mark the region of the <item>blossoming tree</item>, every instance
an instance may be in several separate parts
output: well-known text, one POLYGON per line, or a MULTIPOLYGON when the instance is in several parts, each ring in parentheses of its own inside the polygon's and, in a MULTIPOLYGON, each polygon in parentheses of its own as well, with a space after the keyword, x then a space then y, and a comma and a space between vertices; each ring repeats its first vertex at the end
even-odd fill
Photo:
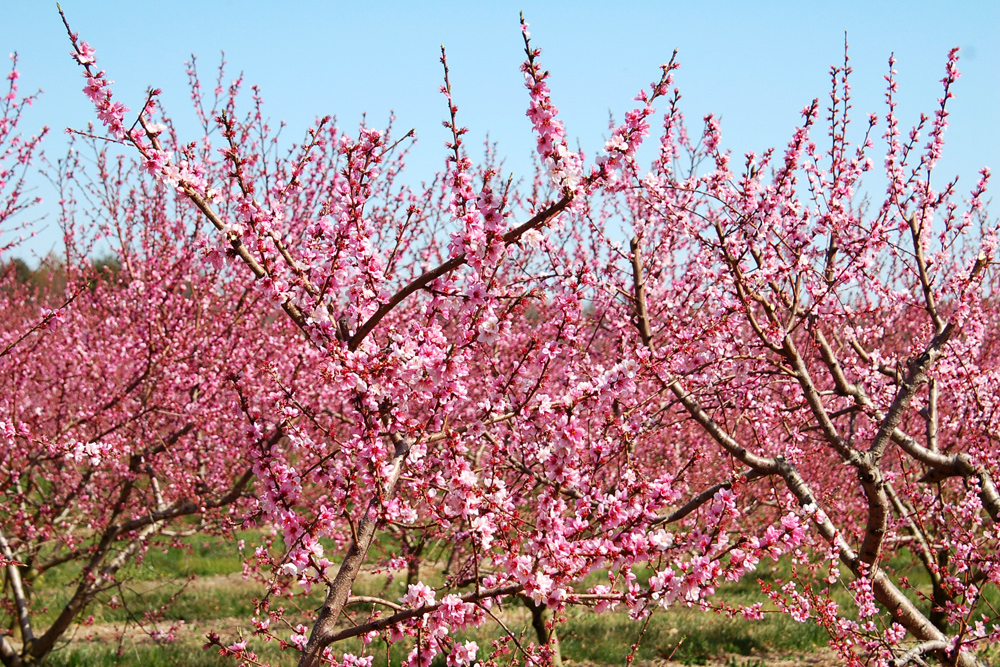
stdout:
MULTIPOLYGON (((217 234, 196 236, 211 266, 242 268, 248 293, 269 299, 299 331, 299 365, 262 355, 238 379, 243 429, 229 434, 226 446, 244 448, 258 482, 254 516, 279 528, 285 542, 259 547, 254 564, 277 575, 274 586, 326 587, 312 627, 285 628, 282 611, 263 602, 254 621, 256 634, 299 651, 299 664, 370 665, 373 655, 334 655, 334 643, 349 637, 409 643, 408 664, 424 666, 443 652, 449 665, 495 664, 505 650, 519 650, 529 662, 554 660, 555 643, 523 645, 513 634, 491 654, 452 638, 453 631, 495 620, 502 600, 516 595, 557 612, 572 604, 625 611, 638 620, 672 605, 691 605, 759 619, 766 603, 800 621, 822 623, 845 661, 899 665, 932 657, 946 664, 977 665, 976 650, 1000 637, 989 595, 1000 580, 997 539, 996 227, 983 212, 987 170, 962 204, 955 183, 932 187, 955 79, 957 52, 950 53, 939 108, 903 138, 896 112, 891 62, 885 118, 887 191, 876 200, 859 199, 879 118, 872 114, 858 144, 849 143, 849 64, 833 69, 824 153, 811 138, 821 114, 818 101, 808 107, 784 154, 749 154, 738 168, 720 147, 719 123, 711 115, 697 140, 687 135, 669 62, 591 163, 571 149, 523 22, 530 118, 542 167, 524 190, 500 178, 491 154, 477 166, 468 155, 443 56, 450 139, 445 171, 424 191, 400 183, 406 141, 363 125, 349 134, 320 119, 301 144, 282 157, 256 103, 244 118, 236 113, 235 88, 217 87, 215 109, 204 112, 198 85, 192 90, 206 136, 190 145, 172 138, 151 94, 133 123, 97 65, 93 49, 70 31, 74 57, 86 73, 86 90, 111 138, 133 147, 145 172, 173 190, 180 208, 210 222, 217 234), (413 582, 399 601, 351 594, 363 562, 381 535, 401 529, 449 539, 448 575, 440 588, 413 582), (790 558, 794 578, 763 590, 761 604, 733 607, 713 597, 719 583, 751 576, 762 559, 790 558), (913 591, 887 561, 912 557, 927 569, 932 591, 913 591), (651 166, 641 167, 636 156, 656 117, 654 103, 666 106, 651 166), (831 593, 844 581, 855 603, 840 607, 831 593), (584 578, 606 572, 606 583, 584 587, 584 578), (326 554, 323 537, 343 548, 326 554)), ((246 640, 227 646, 213 638, 222 652, 259 664, 246 640)))
MULTIPOLYGON (((170 546, 177 537, 194 532, 231 532, 230 511, 246 516, 245 498, 254 473, 249 464, 239 465, 243 441, 232 437, 232 420, 242 414, 238 376, 248 356, 265 355, 276 364, 296 362, 296 355, 280 355, 292 326, 268 318, 258 296, 232 282, 233 272, 206 272, 190 237, 203 222, 173 207, 171 191, 164 185, 135 179, 130 162, 118 160, 92 142, 93 171, 75 147, 52 169, 53 182, 60 187, 60 223, 64 231, 65 252, 54 272, 61 280, 25 282, 8 260, 14 241, 0 248, 0 498, 0 565, 3 569, 2 616, 12 623, 0 637, 0 664, 16 666, 41 663, 95 600, 126 602, 121 590, 150 546, 170 546), (70 584, 67 598, 56 603, 35 593, 43 577, 61 577, 70 584), (110 248, 114 270, 95 269, 87 258, 97 241, 110 248)), ((5 179, 0 224, 16 225, 15 215, 32 203, 23 197, 23 173, 36 153, 37 138, 23 139, 15 131, 23 101, 16 98, 15 69, 0 125, 0 178, 5 179)), ((277 442, 282 436, 280 423, 260 432, 260 447, 277 442)), ((130 608, 141 625, 158 620, 143 608, 130 608)))

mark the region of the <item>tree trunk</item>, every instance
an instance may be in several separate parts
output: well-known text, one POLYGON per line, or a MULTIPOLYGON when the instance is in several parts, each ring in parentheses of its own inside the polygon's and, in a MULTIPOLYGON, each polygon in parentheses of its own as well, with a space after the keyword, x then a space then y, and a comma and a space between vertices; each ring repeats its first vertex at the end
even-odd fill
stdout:
POLYGON ((530 610, 532 617, 532 625, 536 633, 539 645, 543 645, 548 647, 552 667, 562 667, 561 652, 558 637, 554 626, 550 628, 549 624, 553 615, 545 603, 536 603, 529 596, 522 597, 526 606, 530 610))

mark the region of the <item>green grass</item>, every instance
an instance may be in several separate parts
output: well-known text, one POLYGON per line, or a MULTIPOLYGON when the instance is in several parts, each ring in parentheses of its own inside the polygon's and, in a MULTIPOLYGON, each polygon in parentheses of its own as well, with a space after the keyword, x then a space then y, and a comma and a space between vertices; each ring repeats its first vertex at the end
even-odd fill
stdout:
POLYGON ((190 575, 203 576, 223 575, 242 571, 242 558, 237 547, 239 539, 243 539, 250 543, 257 538, 257 533, 240 532, 232 539, 217 537, 197 537, 183 538, 184 548, 150 548, 137 572, 137 579, 154 579, 166 575, 173 578, 190 575))
MULTIPOLYGON (((53 654, 47 664, 51 667, 115 667, 119 666, 166 667, 232 667, 236 664, 233 659, 220 656, 216 650, 204 650, 199 646, 187 642, 157 645, 153 644, 137 645, 126 642, 119 653, 116 645, 110 646, 103 644, 88 644, 66 648, 53 654)), ((280 664, 282 660, 281 652, 275 648, 268 647, 258 654, 266 661, 280 664)), ((288 662, 288 653, 284 658, 284 663, 288 662)))
MULTIPOLYGON (((763 621, 744 622, 698 611, 684 610, 657 613, 652 617, 636 656, 638 664, 658 663, 668 657, 686 664, 702 664, 708 659, 721 653, 749 656, 765 652, 788 652, 807 653, 826 643, 826 634, 811 624, 798 624, 783 615, 769 615, 763 621)), ((121 655, 117 651, 117 644, 72 644, 53 655, 48 663, 54 667, 96 666, 113 665, 155 667, 211 667, 234 664, 231 660, 220 658, 214 650, 202 651, 200 638, 189 638, 172 644, 156 645, 147 642, 135 644, 126 639, 121 655)), ((572 610, 567 622, 558 626, 563 658, 571 661, 604 664, 620 664, 639 634, 643 623, 631 621, 624 614, 612 613, 596 615, 583 610, 572 610)), ((475 640, 481 646, 481 654, 487 654, 493 640, 502 638, 502 631, 488 622, 480 628, 458 633, 458 640, 475 640)), ((252 638, 250 646, 263 659, 274 664, 290 664, 296 659, 292 653, 282 653, 275 643, 252 638)), ((516 610, 505 621, 511 630, 526 642, 534 639, 527 614, 516 610)), ((407 642, 392 646, 391 661, 398 666, 411 648, 407 642)), ((367 650, 376 654, 375 665, 385 665, 384 644, 379 640, 367 650)), ((355 640, 337 646, 337 652, 361 652, 362 646, 355 640)), ((757 667, 740 661, 736 667, 757 667)), ((435 667, 443 667, 442 659, 435 661, 435 667)))
MULTIPOLYGON (((251 545, 258 535, 240 535, 234 540, 200 537, 183 540, 181 548, 151 548, 120 594, 126 605, 113 610, 104 600, 91 608, 95 623, 124 625, 133 613, 140 617, 146 609, 162 609, 161 628, 183 619, 190 629, 175 643, 156 645, 146 637, 126 638, 121 647, 104 632, 104 641, 82 642, 89 628, 79 628, 76 640, 68 643, 50 657, 48 664, 58 667, 81 665, 172 666, 212 667, 233 662, 201 648, 206 631, 217 628, 225 643, 235 640, 236 625, 248 627, 254 599, 264 593, 260 584, 240 578, 242 560, 235 543, 242 536, 251 545)), ((649 622, 635 657, 639 664, 658 664, 668 657, 686 664, 702 664, 721 655, 729 656, 733 667, 765 667, 756 656, 763 654, 804 654, 826 645, 829 636, 814 623, 798 623, 781 613, 766 613, 763 620, 747 621, 676 604, 668 610, 657 610, 649 622)), ((557 626, 563 657, 569 661, 602 664, 621 664, 644 626, 620 611, 597 615, 585 608, 569 607, 564 614, 565 622, 557 626)), ((37 593, 50 608, 39 620, 50 620, 70 593, 71 569, 37 582, 37 593)), ((404 593, 406 577, 398 576, 389 584, 384 576, 363 575, 355 584, 355 593, 395 599, 404 593)), ((720 587, 717 597, 731 605, 750 604, 764 599, 755 577, 720 587)), ((535 641, 529 614, 520 603, 511 601, 504 603, 506 625, 526 642, 535 641)), ((288 621, 309 623, 296 609, 314 610, 322 601, 322 590, 303 597, 272 599, 272 604, 286 607, 288 621)), ((488 654, 493 641, 504 636, 503 630, 489 621, 483 627, 456 634, 459 640, 476 640, 482 655, 488 654)), ((285 665, 296 660, 289 652, 283 655, 276 643, 252 637, 250 645, 264 660, 285 665)), ((899 558, 886 566, 910 577, 911 584, 928 591, 927 574, 899 558)), ((756 575, 769 582, 789 580, 791 571, 787 564, 765 562, 756 575)), ((390 660, 397 665, 410 649, 408 642, 392 646, 390 660)), ((422 570, 422 579, 432 586, 442 583, 442 575, 428 566, 422 570)), ((376 654, 375 665, 385 665, 385 646, 379 641, 366 649, 376 654)), ((356 640, 337 645, 337 652, 359 652, 367 650, 356 640)), ((834 589, 835 600, 850 609, 850 595, 842 585, 834 589)), ((606 581, 606 573, 594 573, 585 586, 606 581)), ((990 591, 991 601, 996 605, 996 591, 990 591)), ((641 580, 649 573, 637 572, 641 580)))
MULTIPOLYGON (((828 636, 824 630, 813 624, 799 624, 784 615, 772 614, 759 621, 747 621, 694 610, 681 609, 655 614, 650 621, 636 655, 639 662, 650 662, 670 657, 681 662, 698 662, 724 653, 745 656, 774 652, 808 652, 826 644, 828 636)), ((567 622, 560 634, 563 656, 572 660, 587 660, 609 664, 620 663, 638 637, 643 623, 632 621, 622 614, 598 615, 584 614, 567 622)))
MULTIPOLYGON (((252 610, 252 596, 247 596, 247 586, 229 577, 220 581, 212 581, 210 586, 202 585, 201 579, 214 578, 241 572, 242 560, 237 547, 237 540, 252 536, 243 533, 232 540, 220 537, 182 538, 180 546, 152 546, 139 564, 130 565, 119 574, 125 582, 119 591, 110 591, 100 596, 87 613, 93 614, 95 623, 125 622, 133 612, 141 617, 145 610, 166 607, 165 619, 216 618, 250 614, 252 610), (106 604, 113 594, 125 605, 115 609, 106 604)), ((51 622, 73 594, 80 569, 79 563, 68 563, 39 576, 32 585, 42 608, 34 615, 35 623, 43 627, 51 622)))
MULTIPOLYGON (((763 652, 808 652, 826 643, 826 633, 812 624, 798 624, 782 614, 767 614, 763 620, 748 622, 678 605, 668 611, 657 611, 650 620, 635 658, 642 664, 655 663, 669 656, 688 664, 700 664, 721 653, 749 656, 763 652)), ((56 667, 71 667, 77 665, 134 665, 211 667, 230 663, 212 651, 201 651, 205 629, 198 636, 189 635, 176 643, 157 646, 147 640, 136 643, 126 640, 119 655, 117 643, 73 643, 54 654, 48 663, 56 667)), ((588 610, 570 607, 565 613, 566 621, 557 627, 564 659, 602 664, 620 664, 638 637, 643 623, 632 621, 624 613, 595 614, 588 610)), ((252 611, 252 597, 261 593, 253 583, 237 578, 226 578, 206 586, 194 584, 167 609, 164 620, 184 620, 191 623, 228 619, 231 624, 247 625, 252 611)), ((504 603, 504 618, 509 628, 525 642, 535 641, 529 614, 518 601, 504 603)), ((364 577, 354 587, 358 594, 377 594, 391 599, 401 595, 406 584, 400 577, 387 587, 384 578, 364 577)), ((457 639, 477 641, 483 654, 488 653, 493 641, 504 637, 504 631, 489 621, 482 627, 458 633, 457 639)), ((179 587, 176 578, 168 584, 147 579, 136 582, 136 587, 153 585, 142 594, 141 603, 156 605, 165 600, 179 587)), ((249 645, 264 659, 277 665, 295 661, 291 653, 283 656, 276 645, 254 637, 249 645)), ((720 592, 731 603, 756 601, 755 591, 759 590, 755 583, 740 582, 720 592)), ((123 609, 111 610, 101 604, 93 611, 97 623, 125 622, 127 615, 123 609)), ((174 573, 188 573, 199 567, 197 552, 182 558, 173 558, 172 563, 185 565, 174 573)), ((398 665, 410 649, 407 641, 392 647, 390 661, 398 665)), ((375 665, 385 665, 385 645, 378 641, 367 649, 376 655, 375 665)), ((297 599, 298 606, 308 609, 317 607, 322 596, 317 592, 308 599, 297 599)), ((337 652, 361 652, 362 647, 356 639, 337 646, 337 652)), ((227 624, 219 628, 225 642, 233 640, 235 629, 227 624)), ((426 583, 439 583, 440 574, 427 572, 426 583)), ((217 557, 209 551, 204 555, 210 560, 217 557)), ((434 667, 444 667, 442 659, 434 667)))

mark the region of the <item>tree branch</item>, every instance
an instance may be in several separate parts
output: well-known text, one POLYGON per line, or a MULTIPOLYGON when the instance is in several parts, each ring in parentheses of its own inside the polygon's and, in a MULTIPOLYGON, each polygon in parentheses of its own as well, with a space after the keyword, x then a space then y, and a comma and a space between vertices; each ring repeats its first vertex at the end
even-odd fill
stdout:
MULTIPOLYGON (((467 256, 463 253, 452 258, 435 268, 428 271, 413 280, 397 292, 385 303, 365 322, 361 326, 350 339, 348 344, 349 350, 355 350, 385 316, 410 295, 428 285, 437 279, 467 263, 467 256)), ((504 234, 502 238, 506 246, 516 243, 524 233, 547 223, 569 205, 572 199, 569 195, 564 195, 559 201, 534 216, 528 221, 504 234)))
POLYGON ((17 621, 21 631, 24 643, 27 646, 33 643, 35 639, 31 623, 27 599, 24 590, 19 568, 17 564, 16 559, 4 534, 0 530, 0 552, 8 562, 6 568, 9 582, 17 610, 17 621))
POLYGON ((731 489, 736 481, 744 483, 765 477, 774 474, 751 469, 735 476, 733 480, 716 484, 704 490, 681 507, 666 515, 658 517, 652 522, 651 526, 674 523, 682 519, 697 509, 706 502, 713 498, 718 491, 725 489, 731 489))

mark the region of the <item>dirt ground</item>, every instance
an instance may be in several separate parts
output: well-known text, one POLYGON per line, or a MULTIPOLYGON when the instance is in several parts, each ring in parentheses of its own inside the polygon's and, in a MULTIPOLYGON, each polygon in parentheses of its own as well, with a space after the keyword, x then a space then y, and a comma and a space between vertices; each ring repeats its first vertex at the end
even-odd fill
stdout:
MULTIPOLYGON (((741 655, 723 655, 713 659, 709 659, 704 663, 705 667, 842 667, 845 663, 830 649, 824 648, 808 654, 792 654, 784 655, 778 654, 745 656, 741 655)), ((664 661, 657 663, 656 667, 681 667, 684 663, 672 661, 664 661)))

